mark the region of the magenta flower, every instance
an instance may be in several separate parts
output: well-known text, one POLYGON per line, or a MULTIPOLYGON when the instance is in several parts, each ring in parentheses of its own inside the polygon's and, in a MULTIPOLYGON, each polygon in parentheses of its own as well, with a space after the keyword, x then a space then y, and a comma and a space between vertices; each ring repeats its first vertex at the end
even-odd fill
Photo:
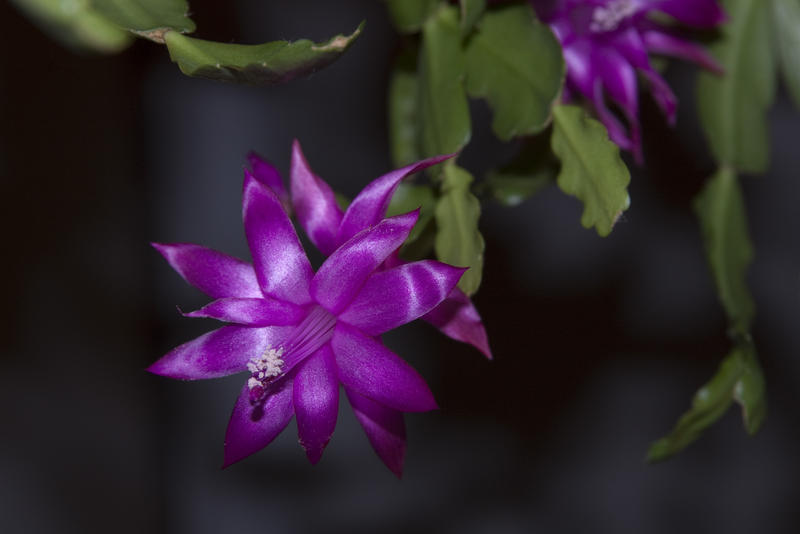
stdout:
POLYGON ((611 139, 623 149, 632 150, 638 162, 642 159, 639 133, 637 71, 649 82, 652 95, 670 123, 674 123, 677 102, 674 94, 659 73, 654 70, 647 53, 668 55, 692 61, 715 72, 721 72, 721 67, 704 49, 680 36, 674 28, 661 22, 664 14, 687 26, 697 28, 712 28, 724 21, 726 15, 715 0, 531 0, 541 19, 550 25, 562 45, 567 68, 565 98, 569 99, 576 91, 591 101, 600 119, 607 128, 611 139), (607 105, 607 98, 615 105, 629 123, 627 129, 607 105), (656 19, 655 14, 663 15, 656 19))
POLYGON ((243 196, 243 217, 246 236, 253 259, 253 264, 193 244, 153 244, 184 279, 216 300, 187 316, 212 318, 231 323, 178 347, 149 367, 152 373, 179 379, 208 379, 246 371, 249 375, 233 411, 226 433, 224 465, 229 465, 267 446, 296 415, 299 439, 311 463, 317 463, 335 428, 341 382, 358 418, 380 457, 393 472, 400 476, 405 448, 405 432, 402 413, 426 411, 438 407, 426 383, 409 365, 382 345, 378 336, 427 313, 449 295, 464 270, 431 260, 415 262, 379 270, 389 256, 404 242, 418 217, 418 211, 377 221, 343 240, 315 274, 278 196, 251 174, 246 172, 243 196))
MULTIPOLYGON (((393 171, 376 179, 365 187, 355 198, 346 211, 341 210, 330 187, 312 171, 303 154, 299 142, 295 140, 293 144, 290 175, 291 201, 276 169, 252 152, 248 157, 255 177, 273 189, 279 197, 293 206, 299 222, 314 245, 325 255, 329 255, 351 237, 375 224, 384 217, 392 196, 401 182, 410 175, 450 158, 452 155, 433 157, 393 171)), ((421 317, 450 338, 470 344, 480 351, 488 358, 492 358, 487 335, 478 311, 467 295, 456 286, 441 303, 421 317)), ((395 267, 404 263, 395 252, 387 258, 383 268, 395 267)))

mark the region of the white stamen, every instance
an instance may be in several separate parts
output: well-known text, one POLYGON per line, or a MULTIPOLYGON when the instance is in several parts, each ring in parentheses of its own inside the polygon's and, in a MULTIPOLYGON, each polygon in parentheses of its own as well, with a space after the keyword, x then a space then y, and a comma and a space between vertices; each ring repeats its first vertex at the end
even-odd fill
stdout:
POLYGON ((284 363, 285 363, 281 356, 285 353, 283 348, 274 349, 270 347, 266 349, 260 357, 251 359, 247 364, 247 369, 253 374, 247 383, 250 390, 263 384, 271 378, 280 375, 282 371, 284 363))
POLYGON ((599 6, 595 8, 592 14, 592 21, 590 25, 590 30, 597 33, 615 30, 624 19, 632 15, 636 12, 636 6, 632 0, 612 0, 605 6, 599 6))

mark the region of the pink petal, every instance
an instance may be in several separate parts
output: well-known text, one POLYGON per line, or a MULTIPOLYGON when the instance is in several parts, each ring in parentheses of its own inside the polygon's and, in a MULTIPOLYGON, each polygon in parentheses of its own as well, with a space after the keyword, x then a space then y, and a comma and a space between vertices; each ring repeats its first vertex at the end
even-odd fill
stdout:
POLYGON ((724 69, 703 47, 661 31, 648 31, 643 34, 643 39, 648 51, 652 53, 665 55, 675 57, 693 62, 715 73, 720 74, 724 74, 724 69))
POLYGON ((288 378, 276 382, 271 386, 272 390, 262 405, 258 406, 250 405, 250 389, 245 384, 237 401, 227 427, 224 448, 224 468, 264 448, 281 433, 288 424, 293 414, 292 391, 292 381, 288 378))
POLYGON ((316 464, 320 460, 323 450, 328 443, 335 428, 338 413, 339 389, 336 367, 330 345, 325 345, 301 364, 295 376, 293 398, 297 420, 299 440, 312 464, 316 464))
POLYGON ((371 229, 362 231, 337 249, 322 265, 311 282, 311 294, 319 304, 335 315, 341 312, 359 291, 371 273, 383 263, 386 258, 404 242, 417 220, 419 211, 409 213, 385 219, 371 229))
POLYGON ((219 252, 198 245, 182 243, 168 244, 151 243, 153 247, 158 250, 173 268, 188 282, 213 298, 232 297, 258 297, 262 296, 252 265, 246 262, 219 252))
POLYGON ((260 298, 227 298, 219 299, 205 306, 199 310, 184 314, 188 317, 212 318, 227 322, 236 323, 248 326, 273 326, 292 325, 297 323, 306 315, 303 308, 294 304, 267 297, 260 298))
POLYGON ((606 106, 601 80, 596 81, 594 94, 592 101, 599 118, 608 131, 610 139, 622 149, 630 150, 633 144, 622 124, 606 106))
POLYGON ((366 186, 356 197, 348 207, 340 226, 338 236, 338 242, 343 243, 361 231, 378 224, 385 215, 393 195, 401 181, 407 177, 450 158, 456 154, 449 154, 429 158, 393 171, 378 178, 366 186))
POLYGON ((616 50, 621 53, 630 64, 641 72, 644 77, 649 80, 653 97, 667 118, 670 124, 674 124, 676 116, 677 99, 671 89, 666 82, 651 66, 644 41, 639 33, 632 28, 615 36, 613 43, 616 50))
POLYGON ((422 317, 422 319, 437 327, 444 334, 455 340, 470 344, 483 353, 488 359, 492 359, 492 354, 489 346, 487 334, 477 310, 467 295, 456 286, 450 293, 445 300, 431 311, 422 317))
POLYGON ((601 81, 597 80, 595 95, 593 99, 594 106, 602 123, 606 126, 611 140, 623 149, 632 151, 634 155, 634 159, 641 164, 643 160, 639 133, 640 129, 637 115, 635 113, 627 116, 630 127, 630 134, 626 132, 625 128, 616 117, 606 106, 601 81))
POLYGON ((411 321, 427 313, 444 300, 457 283, 465 270, 432 260, 427 260, 401 265, 372 275, 347 308, 339 315, 339 319, 352 325, 368 335, 378 335, 411 321))
POLYGON ((673 17, 683 24, 689 26, 700 28, 711 28, 720 24, 726 20, 727 16, 719 4, 717 0, 651 0, 646 2, 648 8, 659 10, 673 17))
POLYGON ((363 428, 374 450, 384 463, 399 479, 402 475, 403 466, 406 447, 406 431, 402 412, 390 409, 359 394, 348 388, 344 388, 355 415, 363 428))
POLYGON ((587 98, 591 99, 593 94, 595 81, 597 76, 593 67, 591 60, 592 43, 586 39, 581 39, 570 45, 563 48, 563 54, 567 69, 567 76, 570 83, 582 94, 587 98))
POLYGON ((308 286, 313 274, 309 261, 302 247, 292 224, 274 192, 250 176, 245 175, 243 202, 243 214, 245 231, 253 259, 256 275, 260 286, 265 295, 296 304, 304 304, 310 302, 308 286))
POLYGON ((302 152, 299 142, 295 140, 292 147, 292 154, 290 174, 290 184, 293 205, 299 222, 314 245, 327 257, 344 241, 338 241, 336 237, 342 218, 342 212, 337 203, 334 193, 325 182, 313 173, 302 152))
MULTIPOLYGON (((547 2, 532 2, 535 9, 540 20, 547 22, 559 42, 566 46, 576 41, 581 36, 576 35, 576 29, 569 17, 565 12, 570 9, 553 9, 557 6, 546 6, 547 2)), ((500 2, 505 0, 494 0, 500 2)))
POLYGON ((635 69, 650 69, 650 63, 646 48, 639 31, 632 27, 624 31, 614 34, 609 43, 615 51, 622 55, 635 69))
POLYGON ((593 64, 603 81, 603 87, 609 97, 620 106, 627 118, 636 117, 638 110, 638 90, 636 74, 634 69, 626 59, 611 48, 604 48, 595 52, 592 59, 593 64))
POLYGON ((340 322, 335 329, 331 344, 338 367, 340 381, 347 387, 358 393, 390 408, 406 412, 418 412, 436 409, 437 405, 427 385, 420 375, 407 363, 385 347, 378 341, 362 333, 358 329, 340 322))
POLYGON ((677 98, 665 80, 654 70, 641 70, 642 74, 650 83, 651 94, 671 125, 674 125, 676 118, 677 102, 677 98))
MULTIPOLYGON (((253 177, 260 182, 273 190, 280 200, 282 205, 288 213, 290 209, 289 195, 284 186, 283 181, 277 169, 269 162, 256 153, 251 151, 247 156, 248 161, 252 170, 253 177)), ((247 168, 244 173, 248 173, 247 168)))
POLYGON ((215 378, 225 376, 246 370, 246 365, 251 359, 259 356, 269 347, 277 347, 290 331, 292 327, 265 327, 257 328, 238 326, 226 326, 208 333, 177 347, 150 366, 147 370, 152 373, 172 378, 189 380, 215 378))

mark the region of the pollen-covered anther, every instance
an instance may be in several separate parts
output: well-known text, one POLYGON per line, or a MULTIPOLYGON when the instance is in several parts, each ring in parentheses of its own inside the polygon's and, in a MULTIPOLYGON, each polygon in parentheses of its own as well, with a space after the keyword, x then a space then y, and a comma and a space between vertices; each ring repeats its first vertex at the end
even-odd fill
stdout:
POLYGON ((284 351, 283 347, 276 349, 270 347, 265 350, 260 357, 251 359, 247 364, 247 369, 251 372, 251 376, 248 380, 247 385, 250 392, 250 400, 252 404, 258 404, 263 398, 267 388, 272 379, 278 376, 282 373, 284 362, 282 358, 284 351))
POLYGON ((636 6, 632 0, 613 0, 605 6, 597 6, 592 13, 592 21, 590 25, 590 30, 596 33, 606 32, 615 30, 624 19, 632 15, 636 12, 636 6))

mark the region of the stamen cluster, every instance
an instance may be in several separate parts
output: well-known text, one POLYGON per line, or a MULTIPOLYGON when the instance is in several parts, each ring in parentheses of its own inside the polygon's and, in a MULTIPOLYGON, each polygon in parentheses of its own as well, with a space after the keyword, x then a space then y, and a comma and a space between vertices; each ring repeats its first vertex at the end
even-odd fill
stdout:
POLYGON ((247 385, 250 391, 250 400, 251 404, 258 404, 263 400, 267 387, 273 379, 281 374, 284 364, 282 357, 284 350, 281 346, 277 350, 270 347, 260 357, 251 359, 247 364, 247 369, 251 372, 251 376, 248 380, 247 385))
POLYGON ((599 6, 595 8, 592 14, 592 21, 590 25, 590 31, 597 33, 607 32, 617 29, 621 22, 632 15, 636 12, 636 7, 631 0, 613 0, 605 6, 599 6))

